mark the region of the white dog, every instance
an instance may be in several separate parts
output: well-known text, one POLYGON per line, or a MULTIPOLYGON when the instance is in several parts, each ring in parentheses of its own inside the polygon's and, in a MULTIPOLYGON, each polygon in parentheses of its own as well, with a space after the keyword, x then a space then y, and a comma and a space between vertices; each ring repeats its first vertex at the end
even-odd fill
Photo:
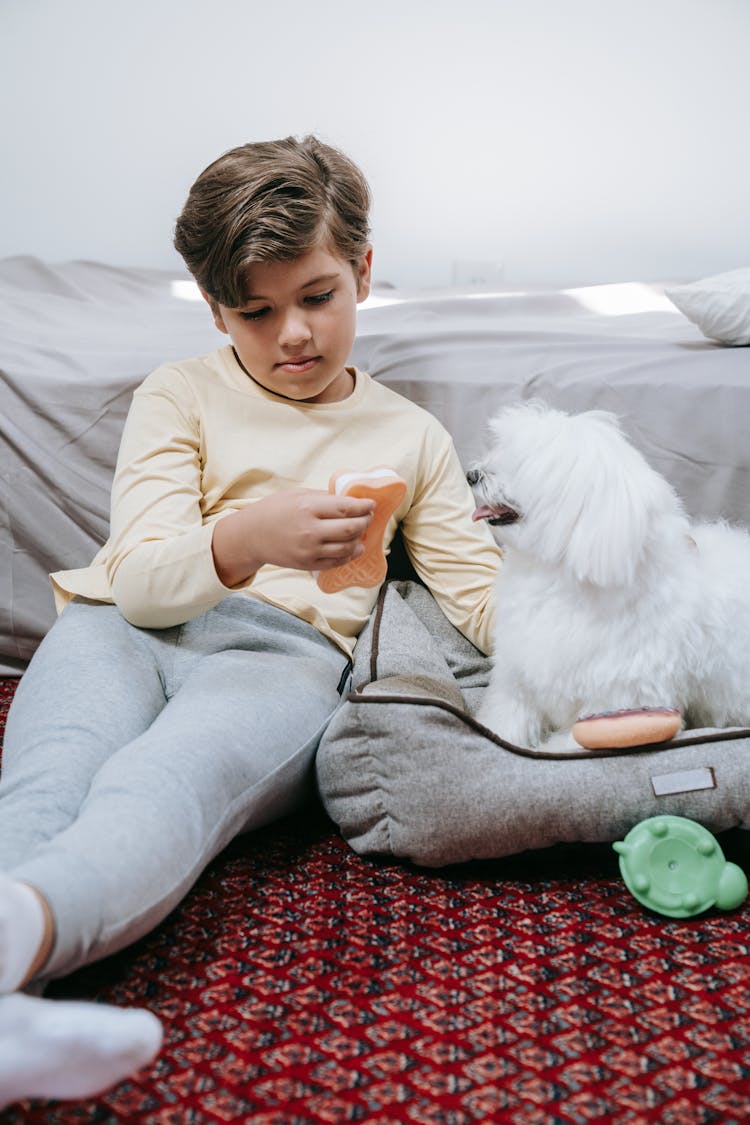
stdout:
POLYGON ((595 411, 572 416, 536 403, 507 407, 490 423, 492 446, 489 456, 467 475, 479 502, 474 519, 488 519, 505 554, 497 585, 497 627, 493 672, 478 719, 512 743, 526 747, 573 745, 569 731, 579 715, 642 707, 676 707, 689 727, 745 726, 750 724, 750 534, 720 523, 691 526, 675 491, 625 439, 613 414, 595 411))

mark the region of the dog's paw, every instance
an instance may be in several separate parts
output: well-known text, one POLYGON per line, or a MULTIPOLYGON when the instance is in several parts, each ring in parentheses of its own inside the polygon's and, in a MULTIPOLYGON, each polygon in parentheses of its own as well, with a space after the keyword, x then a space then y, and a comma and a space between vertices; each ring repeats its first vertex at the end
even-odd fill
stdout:
POLYGON ((539 741, 539 731, 524 711, 520 709, 515 701, 503 701, 496 698, 488 698, 481 704, 477 717, 478 721, 509 744, 524 748, 529 748, 539 741))
POLYGON ((580 753, 582 747, 575 740, 570 730, 556 732, 548 736, 537 748, 541 752, 552 754, 575 753, 580 753))

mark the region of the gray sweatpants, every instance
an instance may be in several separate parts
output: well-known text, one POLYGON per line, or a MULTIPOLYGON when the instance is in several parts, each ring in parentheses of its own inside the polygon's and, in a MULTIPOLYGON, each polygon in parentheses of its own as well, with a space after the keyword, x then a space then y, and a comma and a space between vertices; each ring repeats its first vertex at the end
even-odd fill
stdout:
POLYGON ((237 834, 261 826, 293 808, 307 790, 314 751, 347 682, 348 658, 315 629, 288 613, 241 594, 227 596, 216 608, 181 626, 162 630, 137 629, 126 622, 115 607, 79 600, 68 606, 47 635, 19 684, 7 721, 0 786, 0 870, 39 889, 50 903, 56 921, 56 943, 42 977, 49 980, 116 951, 147 933, 181 900, 211 859, 237 834))

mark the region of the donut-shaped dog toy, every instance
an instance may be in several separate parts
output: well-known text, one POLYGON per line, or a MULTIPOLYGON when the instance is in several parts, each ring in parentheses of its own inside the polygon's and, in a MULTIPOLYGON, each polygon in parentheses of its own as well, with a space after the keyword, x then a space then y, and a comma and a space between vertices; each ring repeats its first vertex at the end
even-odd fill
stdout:
POLYGON ((650 744, 668 741, 680 730, 682 723, 680 711, 672 708, 650 707, 597 713, 580 717, 573 726, 572 733, 575 740, 585 749, 616 748, 650 744))

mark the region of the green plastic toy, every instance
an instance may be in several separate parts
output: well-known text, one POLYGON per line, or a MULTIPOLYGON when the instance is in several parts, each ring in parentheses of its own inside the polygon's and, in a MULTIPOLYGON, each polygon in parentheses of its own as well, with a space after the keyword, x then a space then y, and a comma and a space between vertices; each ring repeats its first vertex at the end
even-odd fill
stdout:
POLYGON ((644 820, 633 827, 623 841, 616 841, 612 846, 618 854, 621 874, 628 889, 641 904, 661 914, 675 918, 692 917, 714 906, 722 910, 733 910, 744 901, 748 893, 748 880, 740 867, 726 860, 717 841, 711 833, 695 821, 678 816, 664 815, 644 820))

